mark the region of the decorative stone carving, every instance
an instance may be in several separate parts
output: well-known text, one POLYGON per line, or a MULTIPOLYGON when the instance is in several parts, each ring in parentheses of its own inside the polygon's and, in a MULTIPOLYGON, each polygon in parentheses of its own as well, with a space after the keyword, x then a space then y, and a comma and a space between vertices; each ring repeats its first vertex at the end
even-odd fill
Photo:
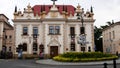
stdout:
POLYGON ((31 19, 31 16, 29 15, 27 15, 26 18, 31 19))
POLYGON ((53 46, 60 46, 60 44, 58 40, 58 37, 56 36, 51 36, 51 39, 48 45, 53 46))
POLYGON ((58 13, 56 12, 51 12, 50 16, 51 14, 51 17, 57 17, 58 15, 58 13))

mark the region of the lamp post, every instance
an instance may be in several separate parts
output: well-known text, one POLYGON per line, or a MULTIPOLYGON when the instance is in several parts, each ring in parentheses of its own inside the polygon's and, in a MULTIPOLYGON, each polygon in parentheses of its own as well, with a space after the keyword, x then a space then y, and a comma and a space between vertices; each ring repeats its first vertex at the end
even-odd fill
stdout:
POLYGON ((76 14, 78 20, 80 20, 82 25, 80 29, 80 35, 78 40, 78 44, 81 44, 83 46, 81 50, 84 52, 85 51, 85 47, 84 47, 86 44, 86 38, 85 33, 85 29, 83 25, 84 22, 83 15, 84 12, 82 8, 82 12, 77 12, 77 16, 76 14))

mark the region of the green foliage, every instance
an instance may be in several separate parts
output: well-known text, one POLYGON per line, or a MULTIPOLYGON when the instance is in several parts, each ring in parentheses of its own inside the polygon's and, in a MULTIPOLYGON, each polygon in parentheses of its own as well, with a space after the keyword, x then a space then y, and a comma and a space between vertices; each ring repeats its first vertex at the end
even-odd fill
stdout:
POLYGON ((61 55, 60 55, 52 58, 57 61, 68 62, 77 62, 81 61, 85 62, 90 61, 95 61, 108 60, 116 58, 119 58, 117 56, 109 54, 105 54, 100 52, 87 52, 83 53, 79 52, 69 52, 65 53, 61 55))

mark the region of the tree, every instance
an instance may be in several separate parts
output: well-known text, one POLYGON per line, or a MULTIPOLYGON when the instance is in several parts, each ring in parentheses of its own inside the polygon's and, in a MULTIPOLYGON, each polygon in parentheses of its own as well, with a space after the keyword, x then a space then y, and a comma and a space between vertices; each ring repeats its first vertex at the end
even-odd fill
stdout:
MULTIPOLYGON (((106 22, 109 27, 111 25, 114 24, 114 20, 111 21, 113 22, 107 21, 109 22, 106 22)), ((105 26, 106 26, 106 25, 105 24, 105 26)))
POLYGON ((105 23, 109 24, 107 25, 109 26, 113 24, 109 21, 105 23))
POLYGON ((112 19, 112 22, 108 21, 107 23, 106 21, 107 25, 100 26, 100 28, 99 28, 95 26, 94 29, 94 40, 96 48, 96 51, 101 51, 102 53, 103 49, 102 36, 102 30, 112 25, 113 23, 114 25, 114 21, 112 19))
POLYGON ((94 39, 95 45, 96 49, 95 47, 96 51, 100 51, 103 52, 102 41, 102 28, 97 28, 95 25, 94 30, 94 39))

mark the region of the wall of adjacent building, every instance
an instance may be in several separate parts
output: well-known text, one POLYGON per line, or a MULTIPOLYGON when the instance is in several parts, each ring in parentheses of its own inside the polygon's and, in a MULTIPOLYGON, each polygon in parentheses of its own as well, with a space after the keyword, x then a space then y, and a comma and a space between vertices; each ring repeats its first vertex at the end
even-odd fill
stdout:
POLYGON ((120 35, 119 37, 120 33, 120 29, 119 31, 120 25, 116 24, 114 24, 108 28, 104 30, 102 34, 103 34, 103 51, 106 53, 116 54, 116 52, 119 52, 120 54, 120 49, 119 51, 120 45, 120 35), (110 38, 110 34, 111 32, 111 36, 110 38), (113 33, 113 31, 114 31, 114 32, 113 33))

